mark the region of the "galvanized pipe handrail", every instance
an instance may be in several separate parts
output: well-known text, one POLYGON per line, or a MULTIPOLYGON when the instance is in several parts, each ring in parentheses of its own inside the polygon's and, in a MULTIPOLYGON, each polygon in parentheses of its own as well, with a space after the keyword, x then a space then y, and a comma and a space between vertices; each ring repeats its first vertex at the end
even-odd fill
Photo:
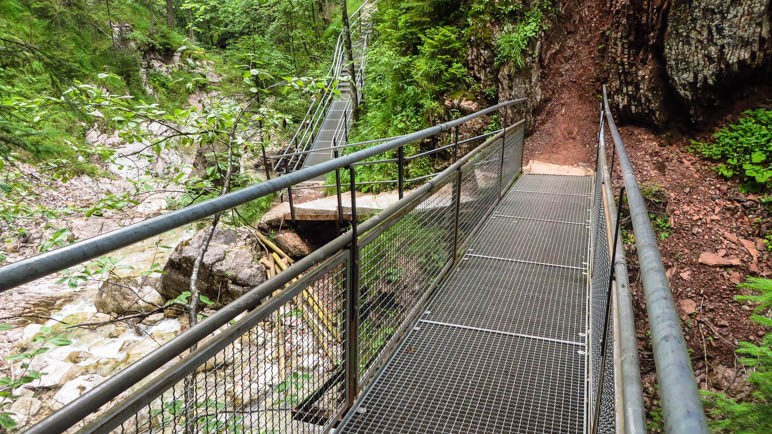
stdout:
POLYGON ((662 406, 665 431, 671 433, 695 434, 708 432, 705 416, 678 315, 657 244, 657 240, 650 221, 644 200, 635 177, 635 173, 612 115, 604 85, 603 92, 604 109, 609 129, 613 140, 627 193, 628 202, 635 238, 652 337, 655 363, 662 406))
MULTIPOLYGON (((615 326, 619 337, 620 354, 615 355, 620 361, 622 408, 625 434, 642 434, 646 432, 646 428, 641 379, 635 324, 635 319, 630 290, 628 270, 622 238, 617 237, 616 253, 613 261, 615 285, 615 294, 614 304, 619 319, 615 326)), ((603 178, 603 186, 607 210, 611 220, 609 228, 617 228, 617 206, 615 202, 609 166, 606 157, 605 131, 602 116, 601 118, 599 138, 598 165, 599 171, 603 178)))
POLYGON ((266 195, 280 191, 297 184, 345 167, 357 162, 448 130, 476 118, 525 101, 525 99, 518 99, 498 104, 473 114, 413 133, 398 138, 366 149, 312 166, 197 204, 156 217, 86 240, 10 264, 0 268, 0 292, 62 270, 192 222, 208 217, 266 195))
POLYGON ((486 138, 499 133, 502 130, 500 129, 494 131, 486 133, 473 137, 462 140, 456 143, 453 143, 436 148, 425 151, 420 153, 405 157, 405 161, 410 161, 419 158, 431 155, 442 151, 448 149, 452 148, 477 140, 486 138))
POLYGON ((267 156, 268 159, 274 160, 279 159, 283 157, 287 157, 297 155, 301 155, 315 153, 323 151, 328 151, 352 147, 381 142, 383 142, 401 137, 402 135, 388 137, 387 138, 375 139, 365 141, 350 143, 334 146, 327 147, 295 152, 283 154, 279 154, 267 156))
MULTIPOLYGON (((204 321, 187 330, 162 346, 99 385, 79 398, 29 429, 25 434, 46 434, 64 431, 99 409, 124 391, 129 389, 199 342, 203 340, 243 312, 253 309, 269 296, 317 264, 346 249, 352 242, 354 234, 349 230, 297 262, 273 278, 264 282, 236 300, 226 305, 204 321)), ((115 421, 121 414, 128 414, 140 407, 147 400, 160 394, 164 388, 178 380, 186 368, 216 351, 235 331, 230 329, 202 345, 198 350, 170 368, 153 383, 143 387, 130 398, 120 403, 106 413, 92 432, 106 432, 115 427, 115 421)), ((359 233, 367 233, 412 208, 450 177, 457 175, 457 171, 473 157, 484 150, 482 145, 466 155, 427 182, 398 201, 358 226, 359 233)), ((260 306, 253 313, 239 321, 234 327, 241 330, 265 313, 268 306, 260 306)), ((284 290, 275 296, 283 300, 297 292, 292 287, 284 290)), ((309 171, 308 167, 278 179, 290 178, 309 171)), ((496 109, 522 101, 518 100, 492 107, 496 109)), ((512 129, 522 125, 521 120, 508 128, 512 129)))

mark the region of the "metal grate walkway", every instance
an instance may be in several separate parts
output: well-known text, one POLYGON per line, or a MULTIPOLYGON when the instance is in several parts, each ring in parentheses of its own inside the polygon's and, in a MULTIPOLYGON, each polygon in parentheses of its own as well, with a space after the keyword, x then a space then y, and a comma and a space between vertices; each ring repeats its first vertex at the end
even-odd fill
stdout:
POLYGON ((367 392, 338 428, 337 433, 519 433, 526 432, 555 433, 582 432, 584 427, 586 394, 586 345, 589 248, 593 177, 524 175, 514 185, 481 228, 460 263, 438 290, 423 314, 367 392))

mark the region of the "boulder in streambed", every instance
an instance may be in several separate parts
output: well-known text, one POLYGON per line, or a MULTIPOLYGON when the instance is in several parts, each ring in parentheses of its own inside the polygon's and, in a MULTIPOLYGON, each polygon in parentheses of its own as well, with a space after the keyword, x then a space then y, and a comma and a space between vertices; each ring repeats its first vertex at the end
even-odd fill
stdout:
POLYGON ((150 312, 164 304, 164 300, 155 288, 158 284, 158 279, 142 276, 136 278, 112 276, 101 285, 94 303, 98 312, 106 314, 122 315, 126 314, 150 312))
MULTIPOLYGON (((255 242, 249 233, 227 228, 217 228, 214 233, 200 267, 198 286, 200 293, 214 302, 214 307, 222 306, 232 301, 266 280, 265 267, 256 261, 255 242)), ((191 239, 178 244, 165 266, 159 291, 164 298, 170 301, 189 289, 193 267, 208 233, 209 229, 205 228, 200 231, 191 239)))

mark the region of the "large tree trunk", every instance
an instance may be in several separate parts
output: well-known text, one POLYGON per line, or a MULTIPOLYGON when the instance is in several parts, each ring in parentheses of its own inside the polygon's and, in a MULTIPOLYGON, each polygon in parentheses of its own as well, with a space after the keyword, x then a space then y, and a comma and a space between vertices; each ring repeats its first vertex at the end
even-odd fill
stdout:
POLYGON ((359 116, 358 97, 358 90, 356 84, 356 77, 351 38, 350 28, 349 24, 346 0, 341 0, 341 10, 343 26, 345 55, 346 55, 350 78, 352 106, 352 116, 353 120, 357 120, 359 116))
POLYGON ((166 0, 166 15, 167 25, 170 29, 174 29, 175 18, 174 15, 174 1, 172 0, 166 0))
POLYGON ((612 4, 612 20, 610 25, 607 58, 609 86, 613 104, 622 116, 629 120, 662 126, 672 120, 683 120, 693 124, 700 123, 720 104, 730 102, 742 89, 764 83, 772 70, 772 39, 770 34, 771 0, 747 0, 740 2, 713 0, 674 1, 670 0, 623 0, 612 4))

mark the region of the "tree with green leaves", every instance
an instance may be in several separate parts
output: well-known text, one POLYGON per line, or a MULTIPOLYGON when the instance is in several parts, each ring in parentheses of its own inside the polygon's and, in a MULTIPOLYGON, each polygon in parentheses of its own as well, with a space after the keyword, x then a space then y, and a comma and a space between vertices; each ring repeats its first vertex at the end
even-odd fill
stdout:
POLYGON ((352 117, 355 122, 359 117, 359 112, 358 91, 356 83, 356 73, 353 55, 353 52, 347 6, 347 0, 341 0, 341 14, 343 26, 343 35, 345 55, 349 77, 349 81, 351 89, 352 111, 352 117))

